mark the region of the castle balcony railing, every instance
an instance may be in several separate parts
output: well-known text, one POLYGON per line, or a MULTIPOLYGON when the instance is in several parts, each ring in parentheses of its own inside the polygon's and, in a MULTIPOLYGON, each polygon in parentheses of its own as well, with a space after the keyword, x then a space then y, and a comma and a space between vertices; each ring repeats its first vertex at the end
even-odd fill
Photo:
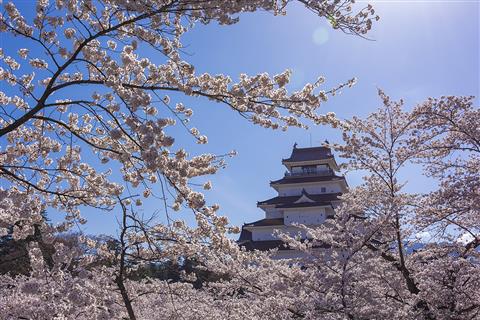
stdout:
POLYGON ((285 172, 285 177, 289 177, 306 176, 327 176, 334 175, 334 174, 333 170, 329 169, 327 170, 313 170, 297 172, 285 172))

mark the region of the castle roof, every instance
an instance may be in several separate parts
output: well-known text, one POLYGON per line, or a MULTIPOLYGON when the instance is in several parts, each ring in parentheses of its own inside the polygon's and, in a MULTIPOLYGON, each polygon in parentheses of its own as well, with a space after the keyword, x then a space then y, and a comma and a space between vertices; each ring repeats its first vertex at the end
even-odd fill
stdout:
MULTIPOLYGON (((248 240, 244 241, 239 241, 239 246, 244 247, 248 251, 258 250, 261 251, 266 251, 271 249, 286 250, 291 250, 291 248, 284 242, 280 240, 269 240, 257 241, 248 240)), ((330 246, 326 244, 322 243, 316 243, 311 247, 316 248, 329 248, 330 246)), ((304 238, 301 242, 305 242, 304 238)))
POLYGON ((288 209, 289 208, 295 208, 314 207, 322 207, 326 206, 330 207, 332 206, 330 202, 303 202, 299 203, 294 203, 281 205, 277 205, 276 208, 288 209))
POLYGON ((311 161, 320 160, 333 158, 330 148, 326 147, 318 147, 302 148, 298 148, 294 147, 290 157, 281 161, 284 163, 296 162, 311 161))
POLYGON ((240 246, 245 247, 246 250, 249 251, 257 250, 261 251, 265 251, 273 249, 284 250, 290 250, 284 242, 280 240, 266 240, 264 241, 246 241, 239 243, 240 246))
POLYGON ((263 219, 250 223, 245 224, 243 225, 248 227, 251 226, 256 226, 254 227, 261 226, 269 226, 280 225, 284 225, 284 219, 282 218, 275 218, 271 219, 263 219))
MULTIPOLYGON (((298 200, 302 197, 302 195, 296 196, 279 196, 266 200, 257 202, 257 205, 276 205, 281 206, 294 204, 298 200)), ((329 204, 333 201, 339 201, 338 196, 342 196, 342 193, 327 193, 323 194, 307 194, 308 198, 309 198, 317 203, 324 203, 329 204)), ((304 204, 303 202, 298 204, 304 204)), ((310 203, 309 201, 305 203, 310 203)))
POLYGON ((329 175, 317 175, 313 176, 287 176, 282 178, 278 180, 272 181, 270 183, 271 185, 282 184, 286 184, 307 183, 315 182, 328 181, 332 181, 345 180, 345 176, 329 175))

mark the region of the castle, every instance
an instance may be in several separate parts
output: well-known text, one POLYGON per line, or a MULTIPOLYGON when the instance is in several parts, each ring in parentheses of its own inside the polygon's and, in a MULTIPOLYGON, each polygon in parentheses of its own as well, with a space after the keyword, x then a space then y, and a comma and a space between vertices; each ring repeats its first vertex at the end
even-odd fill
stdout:
POLYGON ((300 148, 295 143, 290 157, 281 161, 287 170, 283 178, 270 182, 270 186, 278 193, 277 197, 258 202, 257 206, 265 212, 265 218, 243 225, 238 244, 248 250, 258 250, 265 251, 270 249, 278 248, 275 258, 293 258, 298 257, 300 253, 295 250, 291 249, 274 235, 274 230, 294 236, 299 234, 302 240, 308 238, 303 230, 294 224, 301 224, 312 226, 319 225, 334 217, 334 210, 340 203, 339 195, 348 191, 348 187, 345 177, 336 174, 339 169, 330 148, 324 146, 320 147, 300 148))

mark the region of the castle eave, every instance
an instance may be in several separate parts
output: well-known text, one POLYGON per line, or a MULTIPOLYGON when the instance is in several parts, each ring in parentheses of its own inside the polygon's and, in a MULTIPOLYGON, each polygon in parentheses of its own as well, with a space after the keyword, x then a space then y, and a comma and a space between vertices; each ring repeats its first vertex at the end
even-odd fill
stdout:
POLYGON ((275 218, 271 219, 263 219, 250 223, 244 224, 244 227, 254 227, 271 226, 284 225, 284 219, 282 218, 275 218))
MULTIPOLYGON (((302 196, 279 196, 263 201, 257 203, 258 206, 269 205, 283 205, 292 204, 298 200, 302 196)), ((309 193, 308 197, 313 200, 317 203, 329 203, 333 201, 341 201, 338 197, 342 195, 342 193, 327 193, 323 194, 318 194, 314 195, 309 193)))
POLYGON ((248 251, 258 250, 261 251, 265 251, 273 249, 284 250, 291 250, 283 241, 279 240, 267 240, 263 241, 248 241, 238 242, 239 246, 243 247, 248 251))
POLYGON ((307 183, 323 182, 336 181, 341 181, 341 180, 345 181, 345 177, 343 176, 332 175, 330 176, 316 176, 300 177, 296 176, 290 177, 285 177, 281 179, 269 182, 271 186, 276 185, 292 184, 307 183))
POLYGON ((281 205, 277 205, 276 208, 288 209, 289 208, 304 208, 309 207, 307 208, 320 207, 330 207, 333 205, 329 202, 315 202, 311 203, 307 202, 302 202, 304 203, 296 203, 281 205))
POLYGON ((324 159, 328 159, 333 158, 330 148, 326 147, 311 147, 309 148, 294 148, 290 157, 282 160, 282 163, 305 162, 303 161, 316 161, 324 159))

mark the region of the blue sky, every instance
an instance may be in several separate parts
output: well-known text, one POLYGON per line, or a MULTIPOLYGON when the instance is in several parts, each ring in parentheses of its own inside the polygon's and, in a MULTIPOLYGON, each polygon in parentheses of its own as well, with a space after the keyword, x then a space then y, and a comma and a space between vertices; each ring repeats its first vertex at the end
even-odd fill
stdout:
MULTIPOLYGON (((298 5, 291 5, 286 17, 277 17, 261 12, 241 16, 238 24, 232 26, 198 25, 183 37, 187 55, 185 59, 195 65, 197 72, 224 73, 237 80, 240 73, 254 74, 261 72, 278 73, 288 68, 294 72, 289 89, 298 90, 304 82, 315 81, 321 74, 327 78, 326 87, 332 87, 353 77, 358 79, 357 85, 330 99, 320 112, 334 111, 338 117, 365 116, 381 105, 377 95, 377 87, 382 88, 395 99, 404 98, 408 107, 430 96, 453 95, 479 95, 479 1, 369 1, 381 17, 369 35, 373 42, 332 30, 327 22, 298 5)), ((312 127, 309 131, 294 129, 284 133, 256 127, 223 106, 204 100, 186 99, 187 104, 195 109, 192 124, 209 137, 207 146, 198 146, 188 139, 177 138, 178 143, 183 143, 192 153, 209 152, 222 154, 234 149, 239 153, 236 157, 228 160, 228 167, 212 177, 213 189, 207 192, 208 202, 221 204, 221 213, 228 216, 232 224, 238 225, 262 218, 264 213, 256 207, 256 202, 275 196, 274 190, 269 187, 269 181, 282 177, 285 170, 280 159, 288 157, 295 142, 301 147, 315 146, 325 139, 340 142, 338 132, 324 127, 312 127)), ((88 233, 115 233, 116 226, 110 214, 87 212, 89 223, 82 229, 88 233)), ((420 177, 417 170, 404 171, 404 178, 410 182, 409 190, 417 192, 431 188, 431 182, 420 177)), ((162 202, 148 201, 144 207, 145 213, 162 209, 162 202)), ((360 183, 360 175, 352 174, 347 176, 350 186, 360 183)))
MULTIPOLYGON (((231 75, 235 79, 240 72, 252 73, 263 72, 278 73, 288 67, 294 71, 291 89, 296 90, 306 81, 314 81, 320 75, 327 77, 327 86, 333 86, 352 77, 357 77, 358 84, 332 99, 323 106, 322 112, 334 111, 339 117, 364 116, 381 106, 377 94, 377 87, 382 88, 395 99, 404 98, 408 107, 430 96, 453 95, 479 95, 479 3, 471 1, 371 1, 381 18, 369 36, 375 41, 370 41, 346 35, 331 29, 325 21, 315 16, 300 6, 292 6, 286 17, 276 17, 263 13, 259 13, 243 16, 237 25, 227 27, 201 26, 186 36, 187 49, 192 55, 190 59, 199 71, 222 72, 231 75)), ((199 104, 193 122, 209 136, 209 148, 217 153, 234 149, 238 151, 238 156, 230 160, 228 167, 213 178, 214 189, 208 193, 208 199, 221 204, 222 212, 228 216, 233 224, 237 225, 262 218, 264 213, 256 207, 256 202, 275 196, 275 191, 269 187, 269 181, 280 178, 285 170, 280 160, 289 156, 294 141, 305 147, 310 146, 310 134, 313 146, 317 145, 326 138, 330 141, 339 141, 339 133, 326 127, 313 127, 308 131, 296 129, 283 133, 255 127, 224 108, 206 102, 199 104)), ((403 174, 405 179, 411 183, 406 187, 413 192, 421 192, 431 188, 431 182, 418 176, 419 170, 411 168, 403 174)), ((350 174, 348 178, 351 186, 360 183, 360 175, 350 174)))
MULTIPOLYGON (((365 116, 380 106, 376 87, 382 88, 395 99, 404 98, 408 107, 430 96, 453 95, 479 95, 479 3, 462 1, 373 1, 373 5, 381 18, 369 35, 373 42, 344 34, 329 27, 328 23, 297 5, 291 6, 286 17, 277 17, 261 12, 241 16, 238 24, 232 26, 198 25, 183 37, 187 55, 185 59, 196 65, 197 72, 224 73, 237 80, 240 73, 254 74, 261 72, 278 73, 288 68, 293 71, 291 90, 299 89, 305 82, 314 81, 321 75, 327 77, 326 87, 332 87, 353 77, 358 79, 357 85, 330 99, 323 107, 322 112, 334 111, 338 117, 365 116)), ((234 149, 238 152, 237 156, 228 160, 228 167, 212 177, 213 189, 205 193, 209 203, 220 203, 222 214, 228 216, 232 224, 238 225, 263 218, 263 212, 256 207, 256 202, 275 196, 275 191, 269 187, 269 181, 282 177, 285 170, 280 159, 288 157, 295 142, 304 147, 314 146, 325 140, 340 142, 338 132, 325 127, 313 127, 308 131, 297 129, 281 132, 256 127, 225 107, 205 100, 186 99, 187 104, 195 109, 192 123, 210 138, 207 146, 197 146, 188 138, 177 138, 177 143, 182 143, 192 152, 210 152, 222 154, 234 149)), ((95 212, 88 215, 89 223, 83 228, 86 233, 114 232, 115 227, 109 214, 95 212)), ((431 182, 419 176, 419 170, 411 168, 403 173, 408 189, 415 192, 431 189, 431 182)), ((143 209, 147 213, 162 209, 161 203, 147 201, 143 209)), ((348 174, 350 186, 361 182, 360 174, 348 174)), ((192 221, 189 212, 172 216, 192 221)))

